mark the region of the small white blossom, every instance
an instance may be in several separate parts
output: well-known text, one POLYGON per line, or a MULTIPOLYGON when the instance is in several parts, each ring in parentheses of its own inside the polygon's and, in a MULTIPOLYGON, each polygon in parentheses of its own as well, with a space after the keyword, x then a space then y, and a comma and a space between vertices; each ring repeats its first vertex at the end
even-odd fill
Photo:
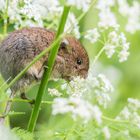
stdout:
POLYGON ((115 118, 120 120, 122 118, 126 120, 128 120, 131 114, 129 108, 128 107, 124 107, 124 108, 121 112, 119 116, 118 116, 115 118))
POLYGON ((98 31, 96 27, 95 29, 87 30, 85 36, 84 35, 85 39, 88 39, 91 43, 95 43, 98 39, 100 36, 99 32, 98 31))
POLYGON ((116 31, 113 31, 108 34, 108 38, 111 43, 115 45, 117 45, 119 40, 118 35, 116 31))
POLYGON ((91 2, 91 0, 79 0, 81 1, 77 0, 66 0, 66 4, 69 5, 74 6, 78 9, 82 9, 85 13, 87 11, 91 2))
POLYGON ((82 78, 81 79, 78 75, 78 77, 73 77, 73 81, 72 79, 68 84, 65 83, 61 85, 61 89, 64 90, 66 89, 68 95, 70 95, 76 97, 81 97, 84 93, 85 95, 88 90, 86 86, 86 80, 82 78))
POLYGON ((52 106, 52 113, 53 115, 60 114, 71 113, 74 120, 78 118, 76 117, 80 117, 81 118, 86 122, 92 119, 96 119, 94 120, 97 121, 98 124, 101 124, 102 120, 101 121, 101 116, 102 114, 100 110, 97 106, 94 106, 87 101, 86 101, 81 98, 73 97, 69 97, 71 98, 56 98, 55 97, 54 102, 52 106))
POLYGON ((57 96, 58 97, 62 95, 62 93, 61 93, 56 89, 52 88, 48 88, 48 93, 52 96, 57 96))
POLYGON ((136 1, 132 1, 132 5, 129 5, 127 1, 128 0, 119 0, 117 1, 119 5, 119 11, 122 15, 123 16, 127 18, 128 19, 127 22, 126 27, 126 31, 127 31, 133 34, 134 33, 138 30, 140 30, 140 2, 136 1))
POLYGON ((111 5, 112 7, 115 3, 115 1, 113 0, 103 0, 105 1, 101 0, 98 0, 97 6, 96 6, 99 11, 99 21, 98 26, 103 29, 107 29, 111 27, 114 27, 112 28, 116 29, 118 28, 118 24, 117 23, 116 18, 113 12, 111 12, 111 5))
POLYGON ((118 53, 119 62, 123 62, 127 60, 129 55, 129 50, 128 52, 130 45, 130 43, 128 43, 125 35, 123 34, 125 33, 120 33, 120 34, 115 31, 113 31, 108 34, 108 38, 107 43, 106 42, 104 46, 105 52, 108 58, 111 58, 115 52, 119 52, 118 53))
POLYGON ((125 120, 130 122, 134 125, 136 125, 139 129, 140 127, 140 116, 139 112, 140 106, 140 100, 131 98, 128 98, 128 104, 124 107, 120 113, 116 118, 116 119, 121 120, 125 120))
POLYGON ((105 9, 106 7, 110 7, 115 5, 115 0, 107 0, 101 1, 103 0, 98 0, 96 8, 97 7, 99 9, 105 9))
POLYGON ((98 24, 98 26, 102 29, 108 29, 110 27, 117 28, 118 26, 115 15, 108 9, 108 10, 100 12, 99 15, 100 20, 98 24))
POLYGON ((114 53, 115 53, 115 50, 116 46, 109 44, 105 44, 104 48, 105 46, 105 52, 108 58, 111 58, 114 53))
POLYGON ((62 7, 59 2, 60 1, 54 0, 53 1, 47 0, 23 0, 24 4, 21 6, 19 6, 20 1, 16 0, 11 0, 13 1, 9 1, 8 14, 10 23, 14 23, 14 27, 17 29, 22 27, 31 26, 29 27, 37 26, 42 27, 44 26, 43 19, 47 20, 46 24, 48 22, 52 24, 51 26, 55 28, 58 26, 60 17, 62 12, 62 7))
POLYGON ((94 91, 95 98, 97 102, 105 108, 106 108, 109 102, 111 101, 110 94, 111 93, 113 92, 113 87, 109 81, 103 74, 100 74, 96 77, 92 77, 89 75, 87 79, 88 83, 87 81, 88 84, 87 84, 90 88, 92 94, 94 91))
POLYGON ((109 140, 111 136, 110 132, 108 127, 107 126, 102 129, 105 139, 105 140, 109 140))
POLYGON ((129 55, 129 52, 125 50, 121 50, 123 51, 120 51, 118 55, 119 59, 119 62, 123 62, 126 61, 129 55))
POLYGON ((72 13, 70 13, 67 20, 65 27, 65 32, 66 30, 69 34, 70 33, 74 34, 76 38, 80 38, 80 34, 79 29, 78 22, 74 14, 72 13), (71 28, 72 27, 74 28, 71 28))
POLYGON ((112 92, 113 90, 113 88, 110 82, 106 77, 105 75, 101 74, 99 74, 98 77, 97 77, 100 82, 101 87, 102 85, 102 90, 105 92, 112 92))
POLYGON ((119 36, 120 42, 123 44, 127 43, 126 42, 126 37, 124 33, 121 33, 119 36))

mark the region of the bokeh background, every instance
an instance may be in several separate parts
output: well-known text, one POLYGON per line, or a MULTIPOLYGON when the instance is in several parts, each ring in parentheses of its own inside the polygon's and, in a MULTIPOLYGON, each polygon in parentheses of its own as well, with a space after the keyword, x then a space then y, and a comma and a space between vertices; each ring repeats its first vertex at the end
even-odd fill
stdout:
MULTIPOLYGON (((127 61, 123 63, 119 63, 116 57, 112 57, 114 58, 108 59, 104 53, 101 56, 96 64, 95 69, 95 74, 98 73, 105 73, 110 80, 112 80, 113 86, 114 84, 115 89, 114 93, 112 95, 112 103, 111 103, 109 108, 105 111, 107 115, 113 117, 119 113, 119 112, 127 102, 127 98, 131 97, 140 99, 140 31, 136 31, 133 35, 125 31, 125 27, 127 20, 128 19, 122 16, 122 15, 118 13, 118 9, 117 4, 114 9, 112 9, 115 14, 120 25, 121 31, 123 31, 127 37, 127 39, 130 43, 130 53, 129 57, 127 61)), ((51 110, 51 106, 48 104, 43 104, 42 107, 39 117, 39 120, 38 127, 41 127, 43 129, 47 124, 47 129, 57 129, 58 123, 60 129, 61 123, 64 125, 62 125, 61 129, 64 130, 66 126, 68 128, 69 126, 72 122, 70 118, 69 117, 65 117, 65 118, 61 116, 53 117, 50 118, 51 110), (67 120, 68 124, 63 124, 63 119, 64 120, 67 120)), ((25 112, 25 115, 19 115, 11 116, 11 121, 12 127, 17 127, 26 128, 28 122, 32 107, 29 104, 25 103, 13 103, 13 105, 12 109, 15 111, 25 112)), ((97 26, 98 18, 98 14, 97 10, 94 6, 79 23, 81 33, 88 29, 93 28, 97 26)), ((103 46, 99 43, 93 44, 83 39, 85 38, 80 38, 80 40, 88 52, 90 58, 90 62, 92 63, 96 54, 97 54, 102 47, 103 46)), ((30 98, 34 99, 38 88, 38 84, 28 90, 27 96, 30 98)), ((0 31, 1 41, 3 37, 3 20, 1 16, 0 19, 0 31)), ((11 23, 8 27, 8 32, 11 32, 16 29, 14 29, 12 24, 11 23)), ((58 83, 51 81, 50 80, 49 86, 51 87, 55 87, 58 83)), ((49 96, 47 95, 48 94, 44 95, 44 100, 52 100, 53 98, 49 96)), ((76 16, 80 15, 80 12, 76 12, 74 8, 73 10, 76 16)), ((2 85, 3 81, 2 78, 1 78, 0 82, 2 85)), ((130 5, 133 0, 129 0, 130 5)))

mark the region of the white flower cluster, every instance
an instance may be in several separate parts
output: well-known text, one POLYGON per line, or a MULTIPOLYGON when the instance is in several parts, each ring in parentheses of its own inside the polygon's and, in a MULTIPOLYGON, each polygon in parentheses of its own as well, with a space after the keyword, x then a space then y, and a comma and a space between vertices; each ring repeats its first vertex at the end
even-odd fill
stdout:
POLYGON ((53 115, 60 114, 71 113, 73 118, 73 119, 77 119, 77 117, 83 118, 84 122, 86 122, 92 119, 96 119, 94 120, 99 124, 101 124, 102 120, 101 119, 102 114, 100 110, 96 105, 94 106, 88 102, 82 99, 82 98, 75 97, 71 97, 69 98, 56 98, 55 97, 54 102, 52 106, 52 111, 53 109, 52 113, 53 115))
POLYGON ((49 95, 54 96, 60 97, 62 94, 63 93, 60 93, 57 89, 53 88, 48 88, 48 91, 49 95))
POLYGON ((115 31, 113 31, 108 34, 108 39, 106 43, 105 44, 104 49, 105 47, 105 52, 108 57, 109 58, 113 57, 112 56, 116 51, 118 48, 118 53, 119 61, 122 62, 126 61, 129 55, 129 51, 128 53, 130 43, 128 43, 124 34, 125 33, 121 33, 119 34, 115 31))
POLYGON ((72 78, 74 79, 68 83, 63 84, 61 85, 61 89, 66 91, 69 96, 76 97, 81 97, 85 98, 87 94, 91 95, 94 99, 96 103, 97 103, 105 108, 106 108, 108 104, 111 100, 110 93, 114 92, 113 91, 113 87, 110 82, 105 76, 106 75, 100 74, 96 77, 92 75, 92 70, 89 70, 89 74, 87 78, 88 79, 84 79, 79 77, 72 78))
POLYGON ((58 21, 58 16, 56 16, 56 14, 60 16, 62 10, 59 5, 59 2, 57 0, 51 1, 47 0, 24 0, 24 5, 20 7, 18 6, 19 2, 20 1, 14 0, 13 0, 10 5, 9 8, 9 17, 13 17, 13 19, 17 19, 18 22, 17 23, 15 26, 16 28, 28 26, 38 26, 43 27, 43 20, 44 18, 48 20, 49 22, 50 20, 53 21, 56 17, 58 21))
POLYGON ((80 38, 80 34, 79 29, 78 22, 74 14, 72 13, 71 12, 68 16, 68 17, 65 27, 65 31, 67 31, 67 33, 72 33, 78 40, 80 38), (74 28, 71 28, 72 27, 74 28))
MULTIPOLYGON (((130 44, 129 41, 128 43, 125 35, 122 31, 122 33, 118 33, 118 31, 114 30, 110 32, 109 32, 107 36, 106 41, 104 43, 104 47, 103 45, 106 54, 108 58, 111 58, 116 51, 118 54, 119 62, 123 62, 126 61, 129 55, 129 48, 130 44)), ((89 30, 86 32, 85 39, 89 40, 92 43, 94 43, 98 41, 101 33, 101 31, 96 28, 89 30)), ((101 39, 100 42, 101 40, 103 44, 103 42, 101 39)))
POLYGON ((124 107, 124 108, 116 118, 116 119, 121 120, 125 120, 130 122, 135 125, 139 128, 140 128, 140 116, 139 112, 140 108, 140 100, 131 98, 128 98, 128 105, 124 107))
POLYGON ((87 30, 85 34, 84 38, 88 40, 92 43, 93 43, 97 42, 100 36, 100 34, 97 28, 95 28, 93 29, 87 30))
POLYGON ((122 15, 128 19, 126 26, 126 31, 131 32, 129 33, 134 33, 138 30, 140 30, 140 2, 136 0, 132 1, 132 5, 129 5, 127 1, 128 0, 118 0, 119 7, 119 11, 121 14, 122 15))
MULTIPOLYGON (((46 0, 23 0, 21 5, 21 1, 15 0, 13 0, 9 2, 8 10, 8 14, 10 23, 14 23, 14 28, 17 29, 23 27, 33 27, 37 26, 42 27, 46 26, 50 28, 57 29, 60 19, 63 7, 60 4, 58 0, 52 0, 54 1, 46 0), (44 21, 45 19, 45 23, 44 21)), ((80 38, 80 36, 78 22, 74 14, 72 13, 70 13, 68 17, 65 29, 68 33, 72 33, 76 38, 80 38), (72 27, 74 28, 71 28, 72 27)), ((1 0, 0 11, 6 12, 5 11, 5 5, 6 5, 5 1, 1 0)), ((84 8, 84 5, 83 6, 84 8)))
POLYGON ((98 0, 97 5, 98 6, 96 6, 99 11, 99 21, 97 25, 97 28, 91 29, 86 31, 84 38, 90 41, 91 43, 100 42, 104 45, 103 47, 108 58, 111 58, 116 51, 118 54, 119 62, 123 62, 126 61, 129 55, 129 48, 130 44, 128 43, 124 34, 119 32, 119 27, 120 27, 118 23, 117 22, 115 15, 111 10, 112 6, 116 5, 115 0, 98 0))
POLYGON ((98 26, 102 29, 107 29, 111 27, 115 28, 116 30, 118 27, 118 26, 115 15, 114 14, 111 10, 111 7, 114 6, 115 2, 115 0, 98 0, 97 5, 98 6, 96 6, 99 11, 99 21, 98 26))
MULTIPOLYGON (((71 113, 73 118, 75 119, 79 116, 87 122, 88 121, 92 119, 95 119, 100 125, 101 121, 101 114, 102 114, 97 104, 106 108, 111 99, 110 97, 110 93, 113 92, 113 88, 111 84, 107 78, 102 74, 99 74, 97 77, 93 76, 93 70, 91 69, 90 68, 88 77, 85 79, 78 77, 73 77, 73 81, 72 79, 69 83, 65 83, 60 86, 62 93, 64 90, 65 95, 67 95, 67 98, 62 97, 58 97, 54 99, 54 102, 52 106, 52 113, 53 115, 60 114, 71 113)), ((51 89, 48 90, 52 92, 51 94, 60 95, 59 92, 59 91, 53 89, 49 90, 51 89)))
POLYGON ((86 80, 82 78, 78 77, 74 77, 76 78, 72 78, 74 79, 72 80, 68 83, 65 83, 61 85, 61 89, 64 90, 66 90, 67 94, 74 97, 81 97, 88 92, 88 90, 86 84, 86 80))
POLYGON ((78 9, 82 9, 85 13, 87 11, 91 2, 91 0, 66 0, 66 4, 69 5, 74 6, 78 9))
POLYGON ((93 88, 91 88, 93 93, 93 90, 95 95, 96 101, 100 104, 98 105, 102 105, 105 109, 106 108, 108 104, 111 100, 110 93, 112 93, 114 89, 113 88, 113 87, 110 82, 105 76, 106 75, 100 74, 96 77, 87 76, 89 77, 87 78, 89 82, 89 85, 93 88))

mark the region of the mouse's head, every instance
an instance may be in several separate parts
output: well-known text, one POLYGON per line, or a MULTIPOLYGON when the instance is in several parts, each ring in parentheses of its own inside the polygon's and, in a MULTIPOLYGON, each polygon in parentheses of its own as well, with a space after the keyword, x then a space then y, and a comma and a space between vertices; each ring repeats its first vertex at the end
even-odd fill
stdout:
MULTIPOLYGON (((53 72, 54 75, 56 74, 65 79, 66 79, 70 80, 72 77, 79 76, 86 79, 89 67, 89 59, 88 55, 86 51, 78 40, 71 36, 68 36, 64 38, 60 44, 60 46, 57 57, 53 72)), ((53 76, 55 77, 57 76, 53 76)))

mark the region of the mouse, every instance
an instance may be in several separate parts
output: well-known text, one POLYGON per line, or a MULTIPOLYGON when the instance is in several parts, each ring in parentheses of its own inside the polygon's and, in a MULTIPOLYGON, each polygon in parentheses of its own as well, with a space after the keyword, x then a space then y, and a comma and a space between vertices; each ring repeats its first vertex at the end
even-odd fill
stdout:
MULTIPOLYGON (((55 38, 56 32, 45 28, 37 27, 29 27, 27 28, 20 29, 13 32, 12 32, 4 39, 0 45, 0 72, 2 76, 5 80, 9 82, 20 72, 39 54, 47 47, 49 47, 53 42, 55 38)), ((89 65, 89 58, 87 52, 83 46, 78 39, 69 34, 67 34, 62 38, 53 68, 51 76, 51 78, 61 78, 66 80, 70 80, 74 77, 76 76, 80 76, 82 78, 86 78, 88 73, 89 65)), ((33 65, 31 66, 24 76, 15 83, 11 88, 12 92, 14 92, 21 91, 25 89, 34 82, 36 81, 40 81, 43 75, 45 62, 47 62, 48 56, 49 56, 49 52, 39 60, 33 65)))

